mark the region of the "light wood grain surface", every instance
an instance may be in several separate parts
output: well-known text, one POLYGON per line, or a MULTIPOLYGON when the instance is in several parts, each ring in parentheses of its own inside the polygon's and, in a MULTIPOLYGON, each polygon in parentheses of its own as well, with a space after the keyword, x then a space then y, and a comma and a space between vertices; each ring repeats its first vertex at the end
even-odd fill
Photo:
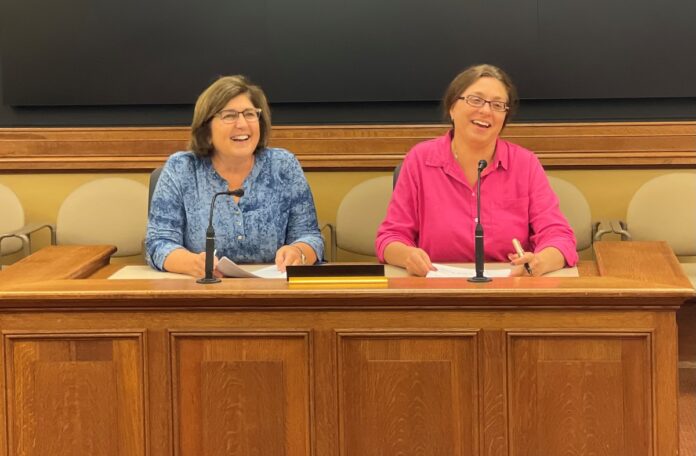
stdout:
MULTIPOLYGON (((654 167, 693 167, 696 163, 696 121, 673 122, 551 123, 509 124, 501 136, 535 152, 545 167, 557 168, 610 167, 628 168, 649 166, 654 167)), ((160 166, 172 152, 186 149, 189 135, 189 127, 134 127, 74 128, 0 128, 0 170, 17 172, 89 170, 93 171, 150 170, 160 166)), ((444 134, 448 127, 444 125, 341 125, 337 126, 274 126, 271 138, 271 146, 287 148, 297 155, 305 170, 342 170, 393 169, 414 144, 444 134)))
POLYGON ((579 278, 500 278, 482 286, 459 279, 392 278, 385 288, 292 287, 282 280, 228 279, 217 285, 199 285, 192 280, 108 280, 98 277, 112 250, 110 246, 54 248, 34 255, 0 273, 0 323, 2 342, 0 425, 0 454, 22 455, 71 454, 185 455, 256 454, 363 456, 394 454, 516 455, 604 454, 614 456, 675 456, 679 447, 676 310, 694 295, 664 244, 596 243, 597 267, 581 266, 579 278))

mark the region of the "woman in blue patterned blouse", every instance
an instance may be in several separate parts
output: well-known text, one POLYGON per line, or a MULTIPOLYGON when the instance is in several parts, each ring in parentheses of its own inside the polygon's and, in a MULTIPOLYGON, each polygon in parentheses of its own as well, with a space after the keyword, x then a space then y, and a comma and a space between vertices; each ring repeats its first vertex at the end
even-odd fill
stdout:
POLYGON ((294 155, 283 149, 266 147, 271 127, 270 110, 263 91, 242 76, 221 77, 200 95, 196 104, 191 128, 190 151, 174 153, 166 162, 152 197, 146 240, 146 259, 156 269, 198 276, 204 276, 205 238, 211 199, 215 193, 243 187, 244 197, 219 196, 215 205, 213 224, 216 235, 217 257, 226 256, 239 263, 275 263, 282 272, 286 265, 315 263, 323 254, 323 241, 319 231, 313 197, 300 165, 294 155))

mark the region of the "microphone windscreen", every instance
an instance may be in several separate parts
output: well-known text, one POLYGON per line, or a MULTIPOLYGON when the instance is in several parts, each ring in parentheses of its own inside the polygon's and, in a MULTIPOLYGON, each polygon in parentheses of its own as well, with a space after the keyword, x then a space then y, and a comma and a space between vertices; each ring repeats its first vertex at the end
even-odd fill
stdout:
POLYGON ((486 168, 487 164, 486 160, 480 160, 478 163, 478 171, 480 172, 484 169, 486 168))

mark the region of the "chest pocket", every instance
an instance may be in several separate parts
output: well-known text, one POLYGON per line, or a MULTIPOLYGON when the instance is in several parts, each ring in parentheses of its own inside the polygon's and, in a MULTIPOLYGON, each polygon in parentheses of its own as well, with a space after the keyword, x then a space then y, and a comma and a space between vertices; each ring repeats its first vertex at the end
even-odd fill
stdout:
POLYGON ((497 223, 495 224, 500 227, 513 232, 527 232, 529 223, 529 197, 520 197, 518 198, 506 198, 496 201, 494 205, 495 210, 494 219, 497 223))

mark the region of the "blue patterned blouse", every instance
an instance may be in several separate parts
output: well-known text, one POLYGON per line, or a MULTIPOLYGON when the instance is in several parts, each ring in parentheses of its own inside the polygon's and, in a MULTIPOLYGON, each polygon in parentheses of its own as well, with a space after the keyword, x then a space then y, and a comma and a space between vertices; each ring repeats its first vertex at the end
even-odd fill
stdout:
MULTIPOLYGON (((213 219, 218 257, 226 256, 238 263, 273 263, 277 249, 286 244, 301 242, 309 244, 321 260, 323 256, 323 241, 319 231, 313 197, 299 162, 288 150, 274 148, 265 148, 257 151, 253 168, 243 183, 245 193, 237 205, 231 196, 220 195, 216 201, 213 219)), ((146 239, 146 260, 153 267, 162 271, 165 259, 173 250, 183 247, 194 253, 204 252, 211 199, 215 193, 228 190, 228 183, 215 171, 210 158, 198 158, 191 152, 177 152, 170 156, 163 169, 152 197, 146 239)))

